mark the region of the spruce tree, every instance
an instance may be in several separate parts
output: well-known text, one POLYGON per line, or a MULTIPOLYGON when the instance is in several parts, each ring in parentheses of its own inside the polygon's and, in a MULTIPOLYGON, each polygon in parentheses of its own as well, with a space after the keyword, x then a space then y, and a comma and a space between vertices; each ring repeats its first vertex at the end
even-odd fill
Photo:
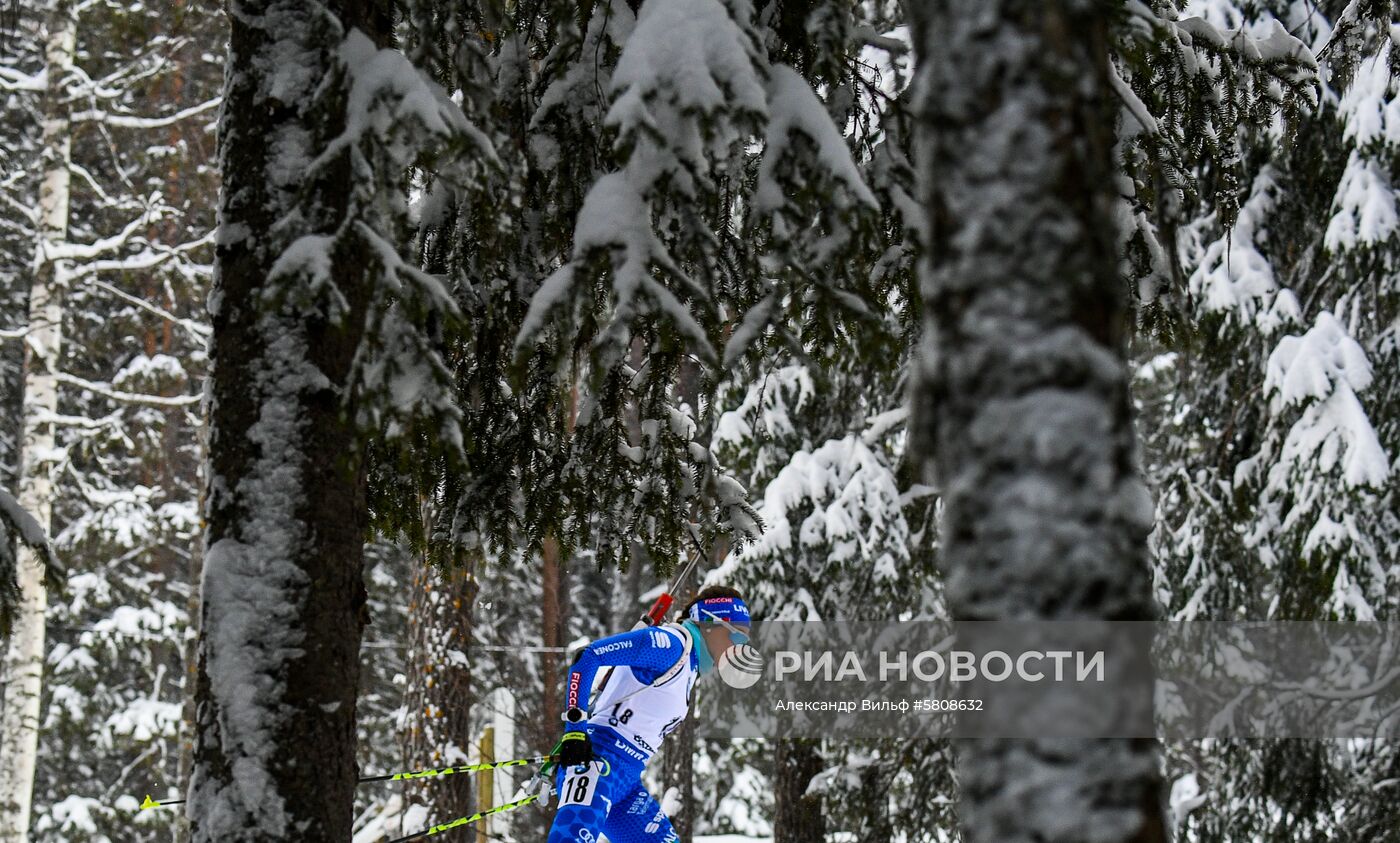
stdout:
POLYGON ((355 720, 360 638, 366 600, 361 568, 369 524, 366 451, 371 438, 391 445, 405 437, 428 443, 437 455, 461 453, 446 367, 432 342, 431 327, 458 312, 440 283, 407 260, 407 170, 417 164, 466 182, 492 149, 441 89, 393 47, 391 9, 376 3, 263 2, 235 2, 220 140, 223 186, 215 269, 207 521, 197 694, 199 736, 187 810, 195 840, 347 840, 355 780, 355 720))
MULTIPOLYGON (((1171 190, 1136 192, 1161 241, 1166 272, 1137 289, 1140 426, 1159 509, 1154 537, 1159 600, 1177 620, 1384 620, 1395 611, 1393 480, 1395 371, 1389 314, 1394 313, 1393 155, 1386 117, 1396 90, 1391 62, 1393 9, 1390 3, 1325 3, 1303 10, 1279 4, 1212 3, 1189 27, 1214 27, 1216 42, 1255 56, 1255 65, 1281 77, 1278 85, 1242 85, 1216 102, 1256 104, 1240 110, 1257 115, 1218 132, 1218 153, 1185 159, 1171 190), (1230 180, 1221 179, 1221 158, 1229 159, 1230 180), (1302 87, 1284 82, 1302 71, 1302 87)), ((1300 753, 1296 742, 1212 741, 1168 747, 1175 792, 1181 800, 1177 831, 1193 840, 1227 840, 1250 836, 1366 838, 1396 820, 1390 801, 1374 799, 1373 787, 1394 777, 1396 754, 1385 742, 1322 743, 1300 753)), ((1166 136, 1188 137, 1183 111, 1159 83, 1177 73, 1147 64, 1123 71, 1152 131, 1126 131, 1127 155, 1166 136)), ((1124 127, 1142 125, 1125 113, 1124 127)))

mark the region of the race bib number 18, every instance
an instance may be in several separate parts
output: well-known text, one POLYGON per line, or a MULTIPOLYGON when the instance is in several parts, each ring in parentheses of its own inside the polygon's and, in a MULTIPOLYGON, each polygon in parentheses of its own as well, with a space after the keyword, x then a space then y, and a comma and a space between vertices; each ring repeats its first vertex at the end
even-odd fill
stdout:
POLYGON ((597 783, 601 773, 602 765, 596 761, 583 768, 571 768, 563 780, 560 792, 560 806, 574 804, 586 805, 591 804, 597 787, 597 783))

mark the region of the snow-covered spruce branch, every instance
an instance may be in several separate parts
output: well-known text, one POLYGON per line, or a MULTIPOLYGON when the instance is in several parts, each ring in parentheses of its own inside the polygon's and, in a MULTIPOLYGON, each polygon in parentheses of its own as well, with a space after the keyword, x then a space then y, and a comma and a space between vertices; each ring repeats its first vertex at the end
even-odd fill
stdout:
MULTIPOLYGON (((577 299, 595 299, 582 307, 599 311, 591 352, 604 370, 620 359, 635 330, 661 325, 683 338, 689 350, 721 368, 739 358, 768 325, 779 323, 789 311, 776 305, 795 299, 745 289, 742 326, 721 356, 710 333, 719 319, 720 299, 733 295, 704 268, 723 261, 705 209, 717 183, 744 184, 751 198, 720 200, 751 208, 746 225, 767 244, 760 261, 791 268, 781 274, 784 287, 799 285, 805 263, 833 266, 835 254, 853 239, 859 215, 878 211, 878 202, 863 182, 843 135, 810 85, 794 68, 766 60, 756 23, 716 1, 654 0, 642 6, 608 85, 611 102, 603 123, 616 130, 621 166, 595 180, 578 215, 570 259, 544 279, 533 297, 514 344, 518 354, 533 346, 546 324, 573 306, 573 319, 581 310, 577 299), (764 138, 756 181, 741 174, 755 150, 735 154, 735 142, 748 135, 764 138), (596 286, 587 275, 604 273, 607 281, 596 286), (824 204, 811 208, 812 195, 824 196, 824 204), (664 229, 652 220, 674 220, 664 229)), ((844 305, 857 301, 834 284, 823 284, 822 297, 844 305)), ((735 271, 734 285, 748 286, 745 272, 735 271)))
POLYGON ((143 117, 138 115, 106 111, 97 108, 74 113, 72 119, 74 123, 101 122, 114 127, 145 129, 169 126, 185 119, 217 108, 221 101, 218 97, 171 114, 158 117, 143 117))
POLYGON ((142 393, 133 393, 115 389, 107 384, 90 381, 64 372, 55 372, 54 377, 58 382, 86 390, 116 401, 166 407, 183 407, 198 404, 202 399, 203 395, 164 396, 142 393))
POLYGON ((14 531, 17 538, 25 545, 51 558, 52 550, 48 536, 37 520, 22 508, 16 498, 5 489, 0 488, 0 524, 14 531))
MULTIPOLYGON (((1233 96, 1187 98, 1194 107, 1203 108, 1219 121, 1230 111, 1248 112, 1255 100, 1264 99, 1282 107, 1291 95, 1316 105, 1318 86, 1318 60, 1308 47, 1275 19, 1264 37, 1255 36, 1244 27, 1223 31, 1202 17, 1175 18, 1175 7, 1151 8, 1137 1, 1127 4, 1131 15, 1126 37, 1147 51, 1154 83, 1175 91, 1197 83, 1218 87, 1227 79, 1240 86, 1233 96), (1161 75, 1169 70, 1170 79, 1161 75)), ((1230 136, 1218 131, 1219 138, 1201 139, 1216 142, 1230 136)), ((1146 67, 1134 67, 1133 71, 1148 71, 1146 67)), ((1120 50, 1119 59, 1128 55, 1120 50)))
POLYGON ((1109 69, 1109 80, 1110 86, 1118 97, 1128 112, 1145 132, 1154 135, 1160 134, 1160 128, 1157 120, 1150 112, 1148 108, 1123 78, 1117 66, 1110 62, 1109 69))
POLYGON ((45 587, 56 588, 61 584, 62 570, 47 534, 35 518, 22 508, 14 495, 0 487, 0 638, 8 637, 13 621, 19 597, 17 582, 17 560, 12 553, 8 534, 13 533, 20 543, 34 551, 43 563, 45 587))

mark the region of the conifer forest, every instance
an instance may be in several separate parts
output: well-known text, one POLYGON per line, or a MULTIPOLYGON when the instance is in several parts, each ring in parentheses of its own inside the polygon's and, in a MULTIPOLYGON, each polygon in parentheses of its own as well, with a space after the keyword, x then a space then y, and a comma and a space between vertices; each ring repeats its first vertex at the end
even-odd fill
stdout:
MULTIPOLYGON (((0 843, 1272 843, 1400 843, 1400 5, 1388 0, 0 0, 0 843), (1092 623, 1179 636, 1313 630, 1335 642, 1303 679, 1231 696, 1222 681, 1266 682, 1248 671, 1182 673, 1192 645, 1129 651, 1140 693, 1102 691, 1075 711, 1022 696, 1051 725, 1028 734, 962 707, 935 733, 897 710, 824 718, 817 702, 740 709, 797 687, 869 702, 885 686, 847 681, 856 650, 830 644, 826 676, 782 636, 879 629, 888 638, 948 623, 960 642, 984 627, 1092 623), (1297 700, 1314 702, 1287 730, 1253 726, 1297 700), (1218 713, 1184 729, 1186 704, 1210 698, 1218 713), (1364 713, 1366 729, 1333 725, 1345 706, 1364 713)), ((1281 669, 1312 663, 1301 644, 1273 656, 1281 669)))

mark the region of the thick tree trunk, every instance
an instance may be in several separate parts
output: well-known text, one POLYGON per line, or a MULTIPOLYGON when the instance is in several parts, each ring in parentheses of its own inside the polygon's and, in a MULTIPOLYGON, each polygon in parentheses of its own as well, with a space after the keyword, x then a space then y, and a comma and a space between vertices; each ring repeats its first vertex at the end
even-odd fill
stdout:
MULTIPOLYGON (((1145 538, 1153 514, 1149 496, 1135 470, 1124 349, 1127 321, 1116 253, 1112 94, 1107 81, 1107 6, 1088 0, 939 0, 914 5, 920 71, 919 162, 929 239, 922 273, 926 342, 915 406, 920 447, 933 448, 930 477, 945 491, 941 542, 951 609, 958 620, 1098 618, 1128 621, 1152 616, 1145 538)), ((970 843, 1163 840, 1155 741, 1115 740, 987 740, 960 744, 961 824, 970 843)))
POLYGON ((336 52, 344 33, 355 27, 383 46, 392 34, 390 15, 372 0, 319 3, 296 0, 230 0, 230 57, 220 129, 222 187, 214 288, 208 491, 196 700, 198 735, 187 809, 195 842, 282 841, 342 843, 350 839, 356 768, 355 707, 365 598, 361 569, 367 520, 364 457, 345 391, 372 293, 371 259, 354 246, 328 238, 344 221, 354 178, 347 155, 311 176, 307 166, 346 125, 336 52), (291 244, 311 235, 302 246, 325 247, 338 303, 330 306, 315 279, 302 272, 272 276, 273 267, 291 244))
POLYGON ((774 785, 775 809, 773 825, 775 843, 806 843, 826 840, 826 824, 820 796, 806 793, 811 781, 824 767, 816 741, 805 739, 784 739, 776 742, 775 753, 776 768, 774 785))
MULTIPOLYGON (((70 195, 71 125, 65 87, 73 64, 76 39, 76 17, 69 0, 54 0, 48 14, 46 53, 47 87, 44 100, 38 242, 29 303, 29 317, 24 356, 23 434, 19 479, 18 502, 47 530, 51 529, 52 497, 51 463, 54 450, 53 418, 58 408, 56 373, 62 346, 63 287, 62 264, 51 252, 67 239, 70 195)), ((18 558, 19 607, 5 652, 3 705, 0 714, 0 842, 24 843, 28 838, 37 755, 45 642, 46 595, 42 560, 31 549, 20 546, 18 558)))

